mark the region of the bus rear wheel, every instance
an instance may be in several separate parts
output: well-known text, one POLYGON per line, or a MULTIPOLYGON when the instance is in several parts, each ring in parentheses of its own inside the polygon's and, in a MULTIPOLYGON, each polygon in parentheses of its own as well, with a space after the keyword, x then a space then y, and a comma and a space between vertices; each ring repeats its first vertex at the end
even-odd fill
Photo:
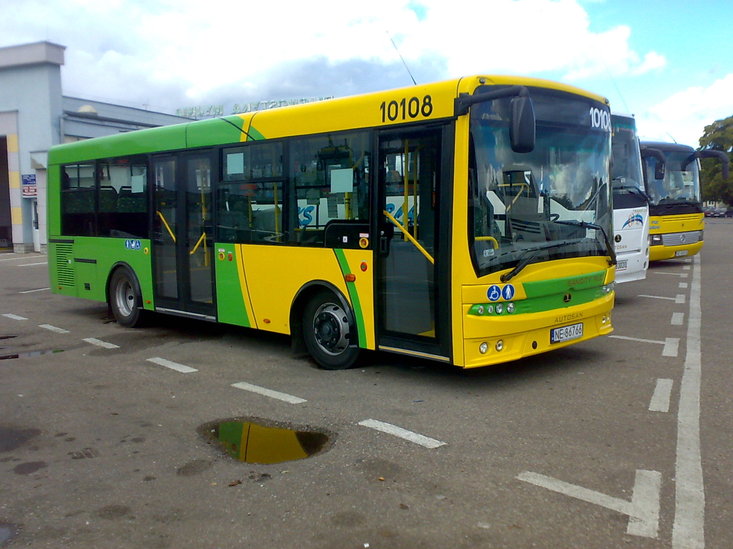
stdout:
POLYGON ((143 318, 142 301, 138 283, 134 274, 128 268, 122 267, 115 270, 110 280, 108 294, 108 302, 114 318, 117 323, 126 327, 136 327, 142 324, 143 318))
POLYGON ((351 339, 354 332, 354 327, 349 315, 337 298, 330 292, 322 291, 317 294, 309 301, 304 310, 303 321, 303 335, 305 344, 308 351, 321 368, 329 370, 347 369, 354 365, 359 355, 359 349, 351 339))

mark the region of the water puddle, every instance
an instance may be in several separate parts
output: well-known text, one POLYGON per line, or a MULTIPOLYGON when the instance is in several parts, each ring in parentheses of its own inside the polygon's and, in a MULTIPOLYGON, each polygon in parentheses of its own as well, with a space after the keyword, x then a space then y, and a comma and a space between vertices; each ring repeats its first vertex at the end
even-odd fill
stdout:
POLYGON ((230 456, 242 462, 258 464, 271 464, 308 458, 324 449, 330 438, 327 434, 317 431, 296 429, 278 426, 266 425, 262 423, 249 420, 231 419, 203 425, 198 431, 207 439, 218 446, 230 456))
POLYGON ((0 360, 36 357, 50 354, 54 354, 64 352, 60 349, 56 349, 54 350, 45 350, 33 351, 14 353, 4 354, 0 354, 0 360))
POLYGON ((18 530, 17 526, 13 524, 0 523, 0 547, 4 547, 6 543, 10 543, 17 534, 18 530))

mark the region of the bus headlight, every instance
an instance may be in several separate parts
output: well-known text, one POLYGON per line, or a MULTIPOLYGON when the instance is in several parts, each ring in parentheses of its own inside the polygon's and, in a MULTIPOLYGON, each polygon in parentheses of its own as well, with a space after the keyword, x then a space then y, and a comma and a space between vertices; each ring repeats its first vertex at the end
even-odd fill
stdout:
POLYGON ((662 245, 663 243, 662 235, 660 234, 651 234, 650 237, 650 244, 653 246, 658 245, 662 245))
POLYGON ((506 307, 507 313, 513 313, 515 310, 515 304, 513 303, 508 303, 506 307))
POLYGON ((496 351, 500 351, 499 352, 503 350, 504 346, 503 340, 498 340, 495 345, 495 346, 496 351))
POLYGON ((479 347, 479 351, 481 354, 485 354, 489 351, 488 350, 489 347, 487 342, 482 342, 479 347))
POLYGON ((611 282, 611 283, 605 285, 601 288, 604 295, 606 295, 614 291, 615 286, 615 282, 611 282))

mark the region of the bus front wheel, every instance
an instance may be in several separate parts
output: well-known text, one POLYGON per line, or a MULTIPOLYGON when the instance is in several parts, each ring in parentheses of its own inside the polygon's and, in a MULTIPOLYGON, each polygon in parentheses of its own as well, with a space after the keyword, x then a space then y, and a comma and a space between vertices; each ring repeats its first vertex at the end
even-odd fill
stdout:
POLYGON ((318 293, 309 301, 304 310, 303 321, 303 335, 305 344, 308 351, 322 369, 334 370, 350 368, 354 365, 359 355, 359 349, 352 341, 354 327, 349 315, 335 295, 330 292, 323 291, 318 293))
POLYGON ((108 300, 111 311, 116 322, 121 325, 127 327, 135 327, 141 325, 143 318, 142 301, 136 277, 128 268, 122 267, 115 270, 110 280, 108 294, 108 300))

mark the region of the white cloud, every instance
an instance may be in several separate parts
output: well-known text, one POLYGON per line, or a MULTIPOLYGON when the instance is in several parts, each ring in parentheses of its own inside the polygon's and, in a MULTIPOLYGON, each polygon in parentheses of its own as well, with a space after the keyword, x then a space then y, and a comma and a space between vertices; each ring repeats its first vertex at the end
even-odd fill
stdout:
POLYGON ((0 36, 5 45, 47 39, 67 46, 67 62, 63 72, 65 91, 70 94, 150 104, 154 107, 216 101, 219 95, 256 94, 258 89, 291 89, 294 95, 313 89, 309 80, 318 80, 324 87, 317 93, 331 95, 346 89, 354 93, 410 82, 390 37, 420 82, 474 73, 559 74, 572 81, 601 74, 640 74, 664 66, 664 57, 655 52, 636 53, 630 45, 631 28, 618 26, 599 31, 592 31, 588 13, 579 0, 495 0, 482 2, 433 0, 373 0, 366 3, 331 0, 246 2, 239 0, 119 0, 104 2, 93 0, 25 0, 4 13, 0 26, 0 36), (301 82, 289 81, 288 68, 317 65, 329 76, 301 74, 301 82), (347 65, 364 67, 363 63, 371 63, 368 82, 349 70, 347 65))
POLYGON ((649 109, 638 117, 638 125, 642 139, 668 141, 672 138, 681 143, 697 147, 705 126, 717 120, 733 115, 733 72, 706 87, 698 86, 690 87, 676 93, 649 109))

